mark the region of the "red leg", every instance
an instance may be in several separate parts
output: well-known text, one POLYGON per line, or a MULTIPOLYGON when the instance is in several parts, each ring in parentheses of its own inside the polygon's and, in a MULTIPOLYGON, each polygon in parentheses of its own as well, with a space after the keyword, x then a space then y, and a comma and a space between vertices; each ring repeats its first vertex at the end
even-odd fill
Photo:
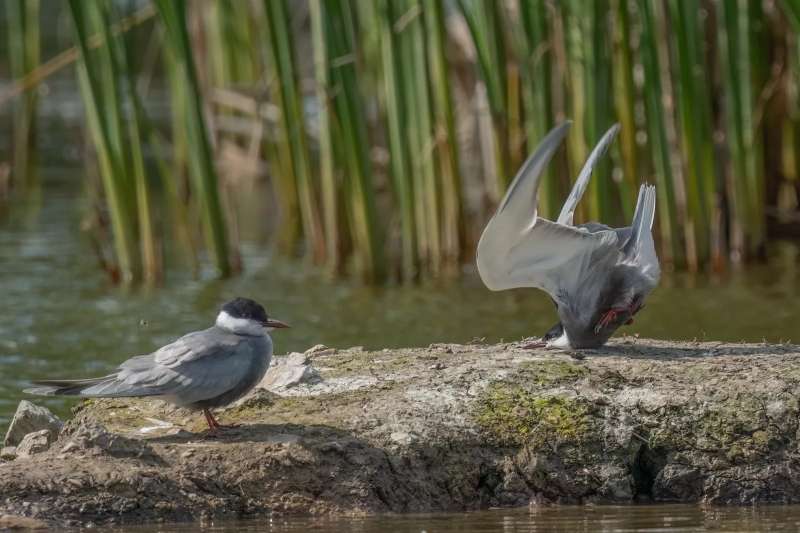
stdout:
POLYGON ((618 317, 616 316, 626 310, 621 310, 612 308, 605 312, 601 317, 594 329, 594 332, 597 334, 602 329, 614 321, 618 317))
POLYGON ((203 409, 207 424, 208 424, 211 431, 214 432, 219 429, 232 428, 238 427, 238 425, 236 424, 223 425, 218 422, 213 415, 209 409, 203 409))
POLYGON ((631 317, 625 322, 625 326, 633 323, 633 316, 641 310, 644 306, 640 300, 636 300, 627 308, 616 309, 614 308, 610 309, 603 314, 594 329, 595 333, 599 333, 600 330, 616 320, 618 315, 627 313, 631 317))
POLYGON ((207 423, 210 429, 213 431, 220 428, 220 425, 214 417, 212 413, 207 409, 202 409, 207 423))

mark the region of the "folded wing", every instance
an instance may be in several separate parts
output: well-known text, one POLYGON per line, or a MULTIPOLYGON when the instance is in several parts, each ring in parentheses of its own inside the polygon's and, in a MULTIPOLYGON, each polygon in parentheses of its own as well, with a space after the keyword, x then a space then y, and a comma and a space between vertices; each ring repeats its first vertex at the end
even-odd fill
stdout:
POLYGON ((250 344, 242 342, 234 336, 226 338, 216 335, 208 335, 208 330, 189 334, 151 354, 134 357, 121 364, 116 373, 99 378, 80 380, 54 380, 33 382, 37 386, 25 391, 33 394, 50 395, 70 395, 84 397, 109 397, 180 396, 182 403, 187 404, 221 395, 236 387, 248 374, 256 357, 250 344))

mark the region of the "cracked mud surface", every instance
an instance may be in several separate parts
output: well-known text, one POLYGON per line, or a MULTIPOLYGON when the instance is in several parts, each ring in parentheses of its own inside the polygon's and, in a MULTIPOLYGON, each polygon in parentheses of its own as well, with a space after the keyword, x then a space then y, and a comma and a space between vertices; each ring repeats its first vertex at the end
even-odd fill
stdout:
POLYGON ((491 345, 433 345, 429 347, 379 351, 325 350, 309 355, 321 379, 290 388, 280 396, 259 389, 238 405, 216 412, 222 424, 240 424, 213 437, 204 433, 204 417, 149 400, 98 400, 84 403, 48 452, 0 464, 0 513, 39 518, 59 524, 98 524, 284 514, 359 513, 457 510, 547 502, 705 502, 724 505, 763 502, 800 503, 800 453, 799 440, 800 348, 794 345, 687 343, 621 338, 598 350, 582 351, 580 360, 563 351, 521 350, 522 343, 491 345))

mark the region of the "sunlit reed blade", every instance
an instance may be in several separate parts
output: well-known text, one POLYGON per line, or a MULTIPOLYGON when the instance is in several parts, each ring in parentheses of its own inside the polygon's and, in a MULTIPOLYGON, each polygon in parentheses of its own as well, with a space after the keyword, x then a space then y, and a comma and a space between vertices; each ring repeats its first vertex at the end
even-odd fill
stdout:
POLYGON ((392 176, 400 224, 402 278, 407 281, 415 278, 417 274, 417 228, 414 205, 414 182, 412 178, 408 144, 405 133, 408 117, 405 111, 404 88, 402 63, 405 57, 401 48, 400 37, 395 30, 395 25, 401 14, 396 0, 380 0, 378 18, 382 59, 383 85, 385 94, 386 119, 388 140, 390 151, 390 171, 392 176))
POLYGON ((469 28, 477 55, 478 70, 485 85, 492 118, 492 146, 494 158, 494 186, 489 189, 493 201, 498 203, 514 171, 510 168, 510 152, 508 134, 507 97, 508 93, 507 84, 505 37, 501 23, 502 17, 501 13, 502 3, 489 0, 458 0, 458 6, 469 28))
POLYGON ((620 181, 620 201, 624 220, 631 220, 633 215, 638 181, 637 172, 637 158, 635 112, 637 97, 633 76, 634 65, 633 60, 634 43, 631 38, 631 17, 627 0, 612 0, 613 24, 613 49, 611 62, 613 83, 613 91, 617 120, 620 124, 619 145, 623 175, 620 181))
POLYGON ((701 30, 697 15, 700 8, 698 0, 671 0, 668 5, 670 18, 675 36, 678 108, 680 119, 681 146, 686 163, 687 175, 687 193, 689 214, 695 228, 698 256, 701 263, 711 258, 715 263, 720 261, 718 245, 712 237, 720 234, 718 220, 715 215, 716 177, 714 162, 710 108, 710 95, 705 79, 706 66, 700 47, 701 30))
POLYGON ((323 24, 321 0, 310 0, 309 4, 311 24, 311 33, 314 58, 315 89, 319 118, 319 158, 321 198, 328 269, 330 273, 337 274, 341 271, 343 259, 343 247, 341 229, 341 205, 340 182, 337 178, 332 124, 331 119, 330 77, 326 36, 323 24))
MULTIPOLYGON (((39 18, 40 0, 6 0, 6 8, 8 31, 9 71, 14 80, 22 80, 39 66, 40 58, 40 22, 39 18)), ((35 87, 23 93, 19 98, 13 114, 13 154, 11 180, 19 186, 25 187, 34 184, 36 173, 32 168, 35 154, 37 102, 37 91, 35 87)))
POLYGON ((132 283, 137 277, 136 254, 134 246, 135 232, 132 210, 133 191, 127 178, 120 134, 120 103, 110 42, 94 51, 89 48, 89 35, 103 27, 102 5, 98 2, 83 3, 78 0, 70 0, 69 6, 76 38, 81 55, 78 67, 79 80, 90 130, 93 138, 100 166, 100 172, 109 209, 118 272, 111 274, 124 283, 132 283))
POLYGON ((381 236, 383 231, 376 214, 372 165, 369 157, 366 113, 356 63, 358 39, 352 6, 346 0, 328 0, 311 12, 312 16, 319 16, 321 21, 316 23, 324 29, 327 51, 327 59, 330 71, 331 95, 328 118, 334 134, 336 162, 342 173, 348 224, 356 255, 357 271, 365 280, 374 282, 383 280, 385 276, 384 249, 381 236))
MULTIPOLYGON (((548 28, 547 9, 545 0, 520 0, 519 5, 519 20, 514 23, 513 17, 509 16, 507 23, 516 29, 515 40, 521 65, 521 97, 523 104, 524 122, 527 150, 531 151, 554 125, 554 105, 551 98, 552 84, 551 72, 554 55, 552 35, 548 28)), ((554 174, 548 167, 541 182, 539 192, 539 208, 542 216, 549 219, 557 216, 561 203, 554 174)))
POLYGON ((161 20, 165 27, 165 41, 167 53, 171 54, 176 78, 183 85, 182 98, 175 104, 185 106, 184 125, 189 151, 187 158, 196 191, 200 199, 201 212, 206 238, 219 275, 225 277, 231 273, 231 265, 226 226, 220 201, 216 172, 213 162, 207 129, 203 115, 203 105, 186 20, 186 0, 155 0, 161 20))
POLYGON ((444 8, 439 0, 423 0, 423 5, 427 35, 427 44, 434 119, 433 130, 433 139, 440 177, 441 189, 441 222, 442 242, 441 251, 449 269, 453 270, 460 259, 463 235, 462 220, 462 191, 461 178, 458 161, 457 140, 453 100, 447 66, 446 45, 446 24, 444 8))
POLYGON ((284 168, 296 184, 304 235, 314 261, 321 264, 325 259, 325 243, 319 213, 317 188, 310 169, 310 158, 308 150, 304 119, 301 107, 302 98, 296 76, 296 67, 290 30, 291 22, 289 18, 285 0, 264 0, 265 30, 269 44, 267 48, 275 75, 275 89, 276 103, 280 111, 280 149, 286 159, 284 168))
POLYGON ((690 232, 692 227, 684 220, 678 221, 673 183, 673 170, 671 162, 666 120, 670 111, 663 108, 664 97, 662 93, 662 70, 660 66, 658 28, 652 0, 639 0, 638 5, 642 31, 642 39, 640 50, 644 76, 644 98, 648 139, 659 193, 657 197, 658 206, 657 210, 658 228, 660 234, 662 259, 669 265, 681 257, 677 224, 682 223, 685 231, 690 232))

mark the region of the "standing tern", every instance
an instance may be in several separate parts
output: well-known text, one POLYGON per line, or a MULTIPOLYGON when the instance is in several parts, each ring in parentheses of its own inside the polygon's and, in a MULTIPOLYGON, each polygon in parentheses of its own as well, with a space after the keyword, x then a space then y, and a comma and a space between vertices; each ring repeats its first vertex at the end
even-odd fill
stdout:
POLYGON ((493 291, 524 287, 536 287, 548 293, 556 305, 560 322, 550 329, 536 346, 579 348, 595 348, 603 345, 618 327, 632 321, 632 316, 642 309, 645 297, 656 287, 660 276, 660 268, 651 233, 655 210, 655 186, 641 185, 632 223, 629 227, 613 228, 596 222, 574 225, 573 218, 575 209, 587 186, 594 167, 619 131, 618 124, 609 129, 591 152, 555 222, 537 216, 537 193, 543 170, 568 132, 571 122, 565 122, 550 131, 518 172, 496 212, 485 228, 477 248, 477 267, 484 284, 493 291))
POLYGON ((252 299, 236 298, 223 306, 217 316, 215 325, 205 330, 190 333, 150 354, 133 357, 122 363, 115 372, 102 377, 76 380, 45 380, 32 382, 37 386, 24 391, 29 394, 74 396, 87 398, 156 397, 181 407, 203 411, 207 424, 212 431, 221 427, 210 410, 227 405, 241 398, 260 382, 268 370, 273 351, 273 345, 268 330, 290 327, 281 321, 268 317, 263 307, 252 299))

